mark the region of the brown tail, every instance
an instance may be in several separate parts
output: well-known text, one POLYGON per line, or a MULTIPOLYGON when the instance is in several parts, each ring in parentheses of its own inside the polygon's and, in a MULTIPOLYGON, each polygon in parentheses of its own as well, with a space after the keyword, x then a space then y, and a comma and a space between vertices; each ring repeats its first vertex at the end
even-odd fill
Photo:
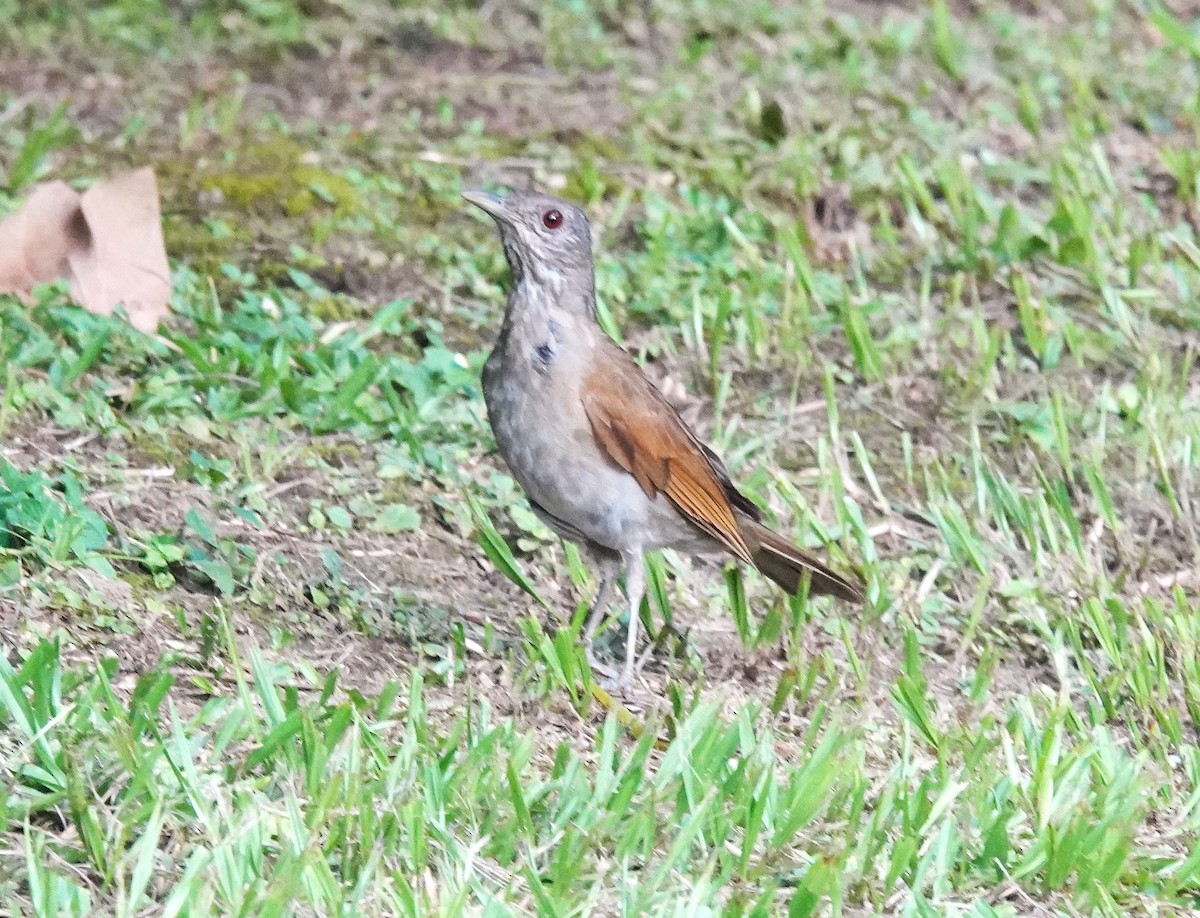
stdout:
POLYGON ((745 541, 750 549, 755 563, 759 570, 790 594, 798 593, 805 572, 810 573, 810 591, 815 594, 831 595, 847 601, 859 603, 864 601, 863 589, 857 578, 849 579, 839 574, 777 534, 746 516, 738 513, 738 523, 745 541))

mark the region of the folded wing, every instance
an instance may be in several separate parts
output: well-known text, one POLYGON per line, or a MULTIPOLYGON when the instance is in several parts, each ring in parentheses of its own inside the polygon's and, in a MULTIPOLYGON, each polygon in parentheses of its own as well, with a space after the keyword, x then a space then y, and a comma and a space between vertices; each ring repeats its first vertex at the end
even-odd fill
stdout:
POLYGON ((761 511, 736 488, 719 458, 695 435, 624 350, 612 342, 605 343, 612 352, 595 363, 605 370, 594 372, 584 385, 583 406, 598 445, 614 463, 632 475, 649 498, 664 494, 682 515, 741 560, 754 565, 788 592, 796 594, 807 574, 812 592, 854 601, 864 599, 860 584, 837 573, 761 524, 761 511))

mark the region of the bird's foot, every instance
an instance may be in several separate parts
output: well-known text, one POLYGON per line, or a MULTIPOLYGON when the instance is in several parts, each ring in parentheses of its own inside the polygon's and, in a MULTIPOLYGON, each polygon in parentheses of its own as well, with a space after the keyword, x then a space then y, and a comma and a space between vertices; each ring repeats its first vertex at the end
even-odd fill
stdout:
POLYGON ((597 656, 594 643, 585 641, 585 655, 592 672, 599 677, 599 685, 611 694, 628 696, 639 676, 654 657, 666 650, 668 641, 673 637, 681 647, 686 647, 687 637, 668 622, 652 642, 648 643, 639 653, 622 661, 620 669, 609 663, 602 662, 597 656))
POLYGON ((619 673, 616 668, 599 660, 596 656, 594 647, 591 643, 585 644, 585 657, 589 666, 593 673, 600 676, 603 680, 610 681, 615 681, 619 673))
POLYGON ((628 696, 633 685, 635 675, 640 667, 626 665, 620 669, 597 659, 592 645, 588 644, 585 648, 585 654, 588 664, 594 675, 598 677, 597 684, 608 693, 615 696, 628 696))
POLYGON ((612 696, 622 698, 630 698, 632 691, 634 678, 632 674, 626 674, 623 670, 619 673, 610 669, 610 674, 600 680, 600 686, 612 696))

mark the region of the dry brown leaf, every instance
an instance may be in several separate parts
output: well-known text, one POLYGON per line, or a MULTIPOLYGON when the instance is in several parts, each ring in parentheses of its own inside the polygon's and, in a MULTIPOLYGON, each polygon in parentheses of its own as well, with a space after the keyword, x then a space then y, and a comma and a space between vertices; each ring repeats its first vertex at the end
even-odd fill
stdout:
POLYGON ((166 312, 171 289, 169 268, 162 233, 157 186, 153 170, 146 167, 95 184, 83 194, 80 205, 91 239, 91 245, 68 256, 72 295, 80 305, 92 312, 110 315, 118 304, 123 305, 131 323, 141 331, 152 332, 166 312))
POLYGON ((51 281, 67 272, 68 255, 88 245, 89 237, 80 209, 80 195, 63 182, 55 181, 38 185, 30 197, 19 209, 0 224, 0 293, 14 293, 24 298, 35 284, 51 281))
POLYGON ((151 333, 168 310, 170 275, 162 234, 158 192, 153 170, 147 167, 97 182, 81 196, 63 182, 39 184, 22 208, 0 223, 0 292, 26 296, 33 285, 65 275, 69 278, 72 296, 82 308, 107 316, 122 304, 131 323, 140 330, 151 333))

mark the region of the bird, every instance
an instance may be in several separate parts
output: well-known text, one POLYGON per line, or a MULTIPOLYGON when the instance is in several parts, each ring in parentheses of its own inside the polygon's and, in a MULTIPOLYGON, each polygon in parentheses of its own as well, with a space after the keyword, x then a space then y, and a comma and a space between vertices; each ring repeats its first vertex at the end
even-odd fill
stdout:
POLYGON ((497 449, 538 517, 559 536, 580 546, 598 567, 599 583, 582 638, 589 651, 606 611, 610 590, 623 567, 629 614, 624 663, 614 688, 627 692, 634 679, 639 611, 645 593, 644 554, 664 547, 700 557, 725 554, 754 567, 790 594, 796 594, 808 579, 810 592, 862 604, 865 592, 857 575, 842 575, 765 526, 761 509, 737 489, 720 457, 693 432, 628 353, 605 332, 598 321, 592 238, 587 214, 573 204, 542 193, 521 190, 504 196, 470 189, 461 196, 495 220, 512 279, 501 327, 482 373, 483 396, 497 449))

